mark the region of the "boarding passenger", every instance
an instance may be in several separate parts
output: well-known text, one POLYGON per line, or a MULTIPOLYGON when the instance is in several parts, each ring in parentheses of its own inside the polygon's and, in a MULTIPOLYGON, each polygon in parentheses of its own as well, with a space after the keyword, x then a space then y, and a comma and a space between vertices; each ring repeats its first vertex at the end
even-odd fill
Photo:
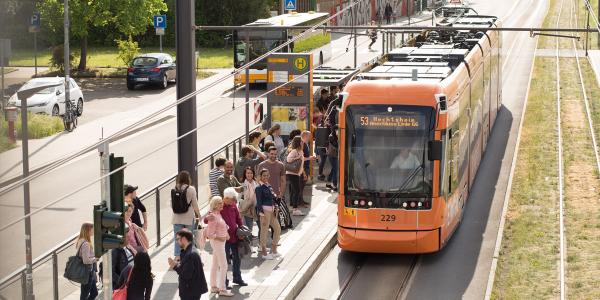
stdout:
POLYGON ((224 190, 229 187, 234 187, 237 192, 242 192, 241 185, 237 178, 233 175, 234 167, 233 163, 229 159, 224 166, 224 174, 220 176, 217 180, 217 185, 220 197, 222 198, 224 190))
POLYGON ((200 300, 201 296, 208 291, 200 255, 198 251, 193 245, 193 234, 187 229, 182 229, 176 233, 176 242, 182 250, 179 262, 172 258, 168 258, 169 265, 178 275, 179 296, 181 300, 200 300))
MULTIPOLYGON (((233 283, 234 283, 240 286, 248 286, 243 280, 241 276, 241 266, 240 256, 238 250, 237 228, 243 226, 240 212, 237 207, 237 199, 238 193, 232 187, 224 189, 223 208, 220 213, 222 217, 227 225, 229 238, 225 244, 225 251, 226 257, 231 259, 233 278, 233 283)), ((228 279, 226 282, 226 287, 228 284, 228 279)))
POLYGON ((281 136, 281 127, 279 124, 275 124, 269 129, 268 134, 265 138, 264 143, 271 141, 275 143, 275 147, 277 148, 278 152, 278 159, 282 160, 284 154, 286 150, 286 147, 284 142, 281 136))
POLYGON ((118 283, 119 288, 127 287, 127 300, 150 300, 153 284, 154 276, 151 271, 151 261, 149 255, 145 252, 140 252, 135 256, 133 265, 129 265, 124 269, 119 278, 118 283))
POLYGON ((91 240, 94 233, 94 224, 86 222, 81 225, 80 232, 75 244, 77 251, 77 255, 81 257, 84 265, 91 265, 89 278, 88 282, 80 285, 80 300, 94 300, 98 294, 98 291, 96 287, 97 277, 96 259, 94 254, 93 245, 91 240))
POLYGON ((216 293, 222 296, 234 296, 231 292, 226 289, 227 262, 226 258, 225 245, 226 241, 229 240, 228 227, 221 214, 224 206, 223 198, 216 196, 210 200, 210 214, 211 218, 208 218, 208 225, 206 229, 207 233, 206 234, 213 250, 212 257, 210 279, 211 293, 216 293))
MULTIPOLYGON (((181 197, 180 201, 187 203, 187 210, 182 213, 173 213, 172 219, 173 229, 175 234, 185 228, 186 228, 192 233, 195 228, 196 220, 200 215, 199 206, 197 200, 197 194, 196 190, 192 184, 190 174, 186 170, 179 173, 176 179, 176 183, 175 190, 180 192, 181 197)), ((174 253, 175 259, 178 259, 181 251, 180 243, 174 243, 174 253)))
POLYGON ((146 209, 144 205, 137 196, 137 192, 138 186, 124 185, 124 200, 127 205, 133 205, 133 212, 131 218, 132 222, 143 229, 145 231, 147 231, 148 223, 148 219, 146 209), (143 219, 143 224, 142 222, 139 213, 141 211, 143 219))
POLYGON ((217 158, 215 161, 215 166, 209 173, 209 185, 211 193, 211 197, 218 196, 220 195, 219 190, 217 186, 217 181, 220 176, 224 174, 224 166, 227 160, 224 158, 217 158))
POLYGON ((262 259, 271 260, 281 256, 277 251, 277 246, 280 238, 281 228, 276 216, 274 199, 275 197, 273 190, 269 183, 269 171, 266 169, 260 169, 259 174, 260 178, 259 185, 256 189, 257 205, 256 209, 260 220, 260 255, 262 259), (271 253, 267 253, 266 242, 267 244, 267 236, 270 227, 273 231, 271 253))
POLYGON ((290 204, 293 208, 292 211, 292 215, 297 216, 301 216, 305 214, 298 208, 301 201, 302 193, 300 190, 302 176, 304 176, 304 170, 303 166, 304 158, 302 147, 302 142, 301 137, 297 136, 290 142, 290 150, 288 155, 286 159, 287 163, 292 166, 298 165, 298 170, 292 170, 286 167, 286 179, 289 185, 290 191, 290 204))

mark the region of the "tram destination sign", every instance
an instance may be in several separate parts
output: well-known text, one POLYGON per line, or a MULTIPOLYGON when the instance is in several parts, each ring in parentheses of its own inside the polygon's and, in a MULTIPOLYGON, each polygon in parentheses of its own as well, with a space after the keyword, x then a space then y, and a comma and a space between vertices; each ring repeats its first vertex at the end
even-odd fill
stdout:
POLYGON ((412 129, 416 130, 421 129, 425 129, 426 126, 424 120, 424 116, 420 114, 404 114, 400 113, 395 115, 388 115, 374 114, 370 115, 362 114, 355 115, 355 123, 359 128, 370 129, 390 129, 395 128, 412 129))

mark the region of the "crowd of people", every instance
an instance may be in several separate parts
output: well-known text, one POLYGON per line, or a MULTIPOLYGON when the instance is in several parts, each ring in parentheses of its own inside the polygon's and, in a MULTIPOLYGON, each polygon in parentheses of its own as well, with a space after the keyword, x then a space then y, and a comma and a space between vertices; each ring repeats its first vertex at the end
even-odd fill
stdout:
MULTIPOLYGON (((176 178, 176 184, 171 193, 173 214, 171 219, 174 235, 173 257, 168 258, 168 265, 178 274, 179 280, 178 288, 181 299, 200 299, 202 294, 209 292, 226 297, 233 297, 227 276, 229 264, 232 269, 232 283, 241 286, 247 286, 241 275, 241 256, 250 252, 254 237, 258 239, 257 251, 259 259, 268 260, 278 259, 282 256, 278 251, 282 226, 292 227, 281 223, 280 210, 291 207, 291 216, 303 216, 311 204, 304 199, 305 187, 311 176, 311 161, 318 161, 318 180, 325 181, 328 188, 337 192, 338 164, 337 112, 341 105, 341 100, 338 94, 343 86, 323 89, 317 102, 312 126, 327 129, 326 142, 314 147, 315 157, 311 148, 313 137, 310 131, 293 130, 284 136, 280 124, 274 124, 264 136, 259 131, 249 134, 249 143, 241 149, 240 157, 236 162, 218 157, 209 173, 210 200, 208 214, 201 215, 197 192, 190 174, 186 171, 180 172, 176 178), (208 283, 204 273, 202 260, 196 248, 203 248, 207 240, 211 247, 211 267, 208 283), (325 176, 326 162, 330 162, 330 172, 325 176), (253 235, 254 223, 258 229, 258 235, 253 235)), ((113 290, 127 289, 127 299, 150 299, 154 277, 148 252, 149 243, 145 233, 149 224, 146 208, 137 196, 137 186, 124 185, 124 218, 128 228, 123 245, 110 251, 113 290)), ((98 294, 96 287, 98 269, 92 242, 93 224, 84 222, 75 245, 84 264, 92 266, 89 281, 81 285, 81 299, 94 299, 98 294)), ((100 264, 99 272, 101 277, 102 268, 100 264)))

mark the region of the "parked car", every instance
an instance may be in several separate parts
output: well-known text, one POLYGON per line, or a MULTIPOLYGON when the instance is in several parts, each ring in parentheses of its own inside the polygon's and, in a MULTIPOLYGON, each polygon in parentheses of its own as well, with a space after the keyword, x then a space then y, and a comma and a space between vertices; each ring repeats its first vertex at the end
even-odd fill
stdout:
POLYGON ((176 81, 176 65, 172 56, 164 53, 150 53, 141 55, 134 58, 131 63, 127 73, 127 87, 129 90, 133 90, 137 84, 152 84, 159 85, 161 88, 166 89, 169 81, 176 81))
MULTIPOLYGON (((50 84, 62 84, 57 87, 46 88, 27 99, 27 103, 28 111, 32 113, 42 113, 56 116, 63 115, 65 111, 65 100, 64 77, 43 77, 31 79, 18 90, 23 90, 38 86, 50 84)), ((73 104, 77 104, 77 113, 80 117, 83 111, 84 99, 81 89, 74 80, 70 77, 70 98, 73 104)), ((8 105, 20 107, 21 102, 16 93, 9 98, 8 105)))

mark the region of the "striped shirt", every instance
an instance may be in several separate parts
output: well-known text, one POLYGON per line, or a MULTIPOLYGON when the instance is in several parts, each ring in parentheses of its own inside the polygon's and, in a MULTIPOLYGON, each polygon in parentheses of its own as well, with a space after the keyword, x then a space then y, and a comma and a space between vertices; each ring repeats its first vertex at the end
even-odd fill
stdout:
POLYGON ((211 197, 216 196, 220 196, 219 190, 217 186, 217 180, 220 176, 224 174, 224 171, 218 167, 214 167, 209 173, 209 184, 211 192, 211 197))

